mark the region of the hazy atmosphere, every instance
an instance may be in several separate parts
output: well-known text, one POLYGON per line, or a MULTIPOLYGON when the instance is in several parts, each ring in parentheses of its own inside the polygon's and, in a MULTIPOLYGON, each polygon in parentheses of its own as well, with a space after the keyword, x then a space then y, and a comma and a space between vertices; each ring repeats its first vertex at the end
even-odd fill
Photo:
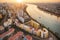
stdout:
POLYGON ((60 38, 60 0, 0 0, 0 40, 59 40, 60 38))
MULTIPOLYGON (((51 3, 60 2, 60 0, 20 0, 24 2, 28 2, 33 3, 31 2, 38 3, 36 2, 43 3, 49 3, 50 2, 51 3)), ((0 0, 0 2, 17 2, 17 0, 0 0)))

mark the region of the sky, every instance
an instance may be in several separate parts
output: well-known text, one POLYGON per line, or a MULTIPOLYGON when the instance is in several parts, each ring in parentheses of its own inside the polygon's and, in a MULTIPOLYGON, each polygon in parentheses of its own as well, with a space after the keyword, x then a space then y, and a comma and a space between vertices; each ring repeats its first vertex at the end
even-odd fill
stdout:
MULTIPOLYGON (((37 2, 42 3, 53 3, 60 2, 60 0, 23 0, 23 2, 27 2, 34 3, 39 3, 37 2)), ((16 0, 0 0, 0 2, 16 2, 16 0)))

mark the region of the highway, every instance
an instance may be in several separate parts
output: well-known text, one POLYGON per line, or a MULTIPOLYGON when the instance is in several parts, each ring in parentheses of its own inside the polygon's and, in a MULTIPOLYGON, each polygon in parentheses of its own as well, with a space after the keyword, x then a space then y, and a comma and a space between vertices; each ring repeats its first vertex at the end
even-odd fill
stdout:
POLYGON ((38 22, 44 25, 44 27, 45 25, 47 29, 48 28, 52 31, 54 32, 52 33, 56 33, 57 36, 60 37, 59 34, 60 36, 60 30, 59 32, 60 26, 60 17, 58 17, 54 15, 52 15, 48 12, 43 11, 38 8, 37 5, 29 4, 27 4, 27 6, 26 10, 29 15, 38 22), (58 30, 57 31, 57 29, 58 29, 58 30))

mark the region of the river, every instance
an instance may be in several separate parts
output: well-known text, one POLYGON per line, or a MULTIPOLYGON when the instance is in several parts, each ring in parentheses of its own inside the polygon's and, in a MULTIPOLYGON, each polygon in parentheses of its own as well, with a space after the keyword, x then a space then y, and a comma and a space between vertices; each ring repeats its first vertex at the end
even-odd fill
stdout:
POLYGON ((27 13, 34 19, 45 26, 45 27, 50 29, 50 30, 54 32, 52 33, 58 33, 56 34, 60 39, 60 17, 58 17, 54 15, 52 15, 48 12, 43 11, 38 8, 37 5, 29 4, 27 4, 28 7, 26 9, 27 13))

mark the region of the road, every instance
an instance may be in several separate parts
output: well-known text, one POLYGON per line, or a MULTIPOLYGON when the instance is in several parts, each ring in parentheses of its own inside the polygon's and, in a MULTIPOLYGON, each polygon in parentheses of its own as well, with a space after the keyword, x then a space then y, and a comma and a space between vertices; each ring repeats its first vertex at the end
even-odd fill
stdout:
MULTIPOLYGON (((59 28, 60 24, 60 20, 59 22, 60 18, 60 16, 58 19, 56 16, 52 15, 47 12, 40 10, 36 5, 28 4, 27 5, 28 7, 26 9, 27 13, 34 19, 40 23, 44 24, 44 26, 45 26, 54 32, 55 32, 59 33, 60 31, 56 29, 59 29, 60 27, 59 28)), ((59 36, 58 34, 57 36, 59 36)))

